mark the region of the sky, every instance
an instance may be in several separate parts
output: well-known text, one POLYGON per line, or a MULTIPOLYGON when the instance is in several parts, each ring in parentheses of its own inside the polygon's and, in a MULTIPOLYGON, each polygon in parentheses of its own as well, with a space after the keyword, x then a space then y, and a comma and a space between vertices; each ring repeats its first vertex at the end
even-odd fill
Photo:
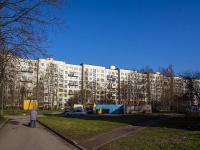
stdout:
POLYGON ((71 6, 65 8, 68 12, 64 15, 66 21, 65 30, 64 32, 49 34, 49 38, 51 41, 51 48, 47 49, 55 60, 64 61, 69 64, 73 64, 78 65, 82 63, 85 64, 90 64, 109 68, 109 66, 116 66, 116 68, 134 70, 132 69, 139 70, 144 67, 149 66, 156 72, 160 66, 166 68, 170 65, 172 65, 176 75, 188 70, 200 70, 200 1, 198 0, 77 0, 73 1, 69 1, 71 6))

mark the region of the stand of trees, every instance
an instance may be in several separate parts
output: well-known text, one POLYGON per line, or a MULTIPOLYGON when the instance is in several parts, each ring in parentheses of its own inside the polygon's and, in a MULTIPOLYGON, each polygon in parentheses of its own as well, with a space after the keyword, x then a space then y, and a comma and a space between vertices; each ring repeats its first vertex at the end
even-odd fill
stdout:
POLYGON ((46 49, 48 46, 48 39, 47 37, 48 31, 56 30, 60 30, 64 23, 63 15, 63 10, 64 6, 69 6, 65 0, 36 0, 32 1, 22 0, 2 0, 0 3, 0 71, 1 107, 1 116, 3 112, 3 104, 6 98, 3 103, 4 96, 3 89, 5 85, 7 79, 6 69, 11 63, 19 58, 37 58, 40 56, 44 57, 48 56, 46 49), (1 84, 4 83, 4 85, 1 84))

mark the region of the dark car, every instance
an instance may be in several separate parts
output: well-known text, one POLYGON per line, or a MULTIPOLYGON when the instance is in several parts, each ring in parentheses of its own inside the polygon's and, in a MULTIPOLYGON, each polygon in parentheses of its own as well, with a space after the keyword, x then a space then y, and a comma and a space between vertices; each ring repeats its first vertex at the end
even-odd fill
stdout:
POLYGON ((89 114, 93 114, 93 112, 92 108, 86 108, 86 112, 89 114))

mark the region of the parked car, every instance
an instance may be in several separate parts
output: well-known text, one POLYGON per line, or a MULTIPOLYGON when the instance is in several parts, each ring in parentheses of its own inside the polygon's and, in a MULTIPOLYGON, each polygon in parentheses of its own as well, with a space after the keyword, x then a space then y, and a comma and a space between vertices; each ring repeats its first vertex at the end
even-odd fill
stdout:
POLYGON ((196 115, 200 114, 200 105, 192 105, 186 108, 186 114, 189 115, 196 115))
POLYGON ((93 112, 92 108, 86 108, 87 115, 88 114, 93 114, 93 112))
POLYGON ((69 116, 67 117, 72 116, 86 116, 87 114, 84 110, 76 109, 78 110, 74 110, 66 112, 65 111, 65 116, 69 116))

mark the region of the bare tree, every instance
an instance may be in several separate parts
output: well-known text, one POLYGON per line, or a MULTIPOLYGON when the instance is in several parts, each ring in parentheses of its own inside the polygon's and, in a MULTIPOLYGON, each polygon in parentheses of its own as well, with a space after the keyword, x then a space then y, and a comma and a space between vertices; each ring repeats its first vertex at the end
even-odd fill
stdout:
POLYGON ((173 67, 171 64, 168 68, 164 68, 164 67, 158 69, 159 72, 163 75, 162 84, 162 93, 161 100, 164 106, 168 107, 172 111, 174 107, 175 97, 176 97, 174 91, 174 74, 173 67))
POLYGON ((46 47, 47 49, 47 34, 49 30, 57 29, 61 29, 61 26, 64 22, 61 11, 62 6, 68 4, 63 0, 37 0, 33 1, 19 0, 15 0, 11 1, 7 0, 2 0, 0 3, 0 62, 1 67, 0 70, 1 73, 0 78, 0 85, 2 84, 5 71, 5 68, 9 61, 18 58, 35 58, 39 56, 47 56, 46 47))
POLYGON ((123 81, 125 80, 121 81, 120 85, 121 83, 120 89, 121 97, 120 98, 125 100, 128 101, 130 96, 129 90, 130 88, 128 82, 129 81, 123 81))
POLYGON ((62 18, 61 11, 62 6, 66 4, 65 0, 37 0, 33 1, 19 0, 15 0, 11 1, 7 0, 0 1, 0 43, 4 46, 1 46, 0 51, 1 53, 5 53, 11 55, 23 58, 24 57, 28 58, 31 57, 38 57, 38 55, 46 55, 45 49, 47 46, 47 32, 53 29, 58 25, 57 27, 61 27, 60 25, 64 23, 62 18))
MULTIPOLYGON (((48 0, 37 0, 33 1, 19 0, 8 1, 10 0, 4 0, 0 2, 0 51, 1 57, 0 62, 1 66, 5 66, 11 58, 12 59, 19 57, 22 58, 37 57, 41 55, 46 56, 47 54, 46 50, 47 46, 47 32, 61 26, 64 22, 61 16, 61 9, 64 4, 66 4, 65 0, 54 0, 56 1, 48 0)), ((1 67, 1 74, 5 73, 4 72, 1 67)))
MULTIPOLYGON (((92 97, 92 92, 89 90, 84 89, 82 90, 76 91, 72 97, 70 98, 70 102, 68 103, 75 104, 81 104, 82 102, 82 96, 84 96, 84 99, 87 99, 92 97)), ((87 102, 83 103, 83 105, 87 104, 85 103, 87 102)))
POLYGON ((145 66, 147 67, 144 67, 138 71, 141 73, 154 73, 153 69, 149 66, 145 66))
MULTIPOLYGON (((54 103, 55 97, 55 93, 57 93, 58 87, 58 78, 57 69, 56 65, 52 62, 49 62, 48 67, 46 69, 43 81, 44 81, 45 87, 46 88, 48 89, 45 92, 44 90, 45 94, 49 97, 45 97, 48 99, 48 109, 52 109, 55 108, 55 101, 54 103)), ((61 87, 63 87, 63 84, 61 84, 61 87)), ((57 101, 56 102, 57 104, 57 101)))
POLYGON ((39 56, 47 56, 46 48, 48 47, 48 40, 47 35, 48 31, 55 29, 59 29, 60 30, 65 20, 62 17, 62 8, 65 5, 69 6, 65 0, 37 0, 33 1, 21 0, 2 0, 0 3, 0 87, 5 79, 5 69, 8 65, 11 60, 18 58, 36 58, 39 56))
POLYGON ((184 80, 185 85, 186 83, 185 90, 186 90, 184 94, 184 98, 185 100, 189 100, 189 102, 190 104, 197 103, 197 104, 200 103, 200 72, 198 71, 186 71, 181 75, 180 75, 184 80))

